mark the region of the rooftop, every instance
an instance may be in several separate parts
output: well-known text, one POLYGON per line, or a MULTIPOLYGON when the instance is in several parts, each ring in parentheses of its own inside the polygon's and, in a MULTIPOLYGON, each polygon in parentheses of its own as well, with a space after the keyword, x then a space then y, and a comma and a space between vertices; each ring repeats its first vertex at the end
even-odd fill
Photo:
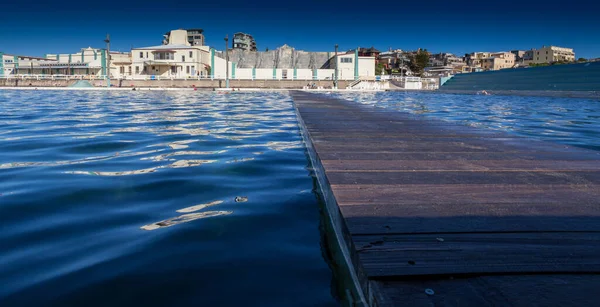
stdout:
POLYGON ((200 49, 196 47, 198 46, 190 46, 178 44, 174 44, 170 45, 163 45, 153 46, 147 47, 133 48, 133 50, 168 50, 187 49, 200 49))

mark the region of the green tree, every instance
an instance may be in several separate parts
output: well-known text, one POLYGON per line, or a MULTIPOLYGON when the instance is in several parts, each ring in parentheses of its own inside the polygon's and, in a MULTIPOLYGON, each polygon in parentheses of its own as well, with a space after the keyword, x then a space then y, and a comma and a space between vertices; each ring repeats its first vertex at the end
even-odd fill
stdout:
POLYGON ((419 50, 418 52, 410 54, 409 59, 410 60, 409 67, 413 73, 414 73, 419 76, 423 76, 424 68, 428 66, 430 54, 427 50, 428 49, 422 49, 424 50, 419 50))
POLYGON ((584 58, 580 58, 579 57, 578 62, 585 62, 588 60, 584 58))
POLYGON ((378 75, 382 75, 383 72, 385 68, 385 65, 382 63, 378 63, 375 68, 375 74, 378 75))

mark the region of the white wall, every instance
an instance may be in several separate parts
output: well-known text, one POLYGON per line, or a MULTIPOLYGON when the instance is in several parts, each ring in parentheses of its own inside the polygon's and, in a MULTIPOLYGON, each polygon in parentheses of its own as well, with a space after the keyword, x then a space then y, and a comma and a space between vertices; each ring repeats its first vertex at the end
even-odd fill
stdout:
POLYGON ((271 68, 257 68, 256 71, 256 79, 273 79, 273 69, 271 68))
POLYGON ((312 80, 313 78, 313 70, 309 69, 297 69, 297 79, 300 80, 312 80))
MULTIPOLYGON (((214 60, 215 67, 210 69, 214 69, 214 78, 217 79, 224 79, 226 75, 226 60, 216 56, 215 55, 214 60)), ((232 73, 232 62, 230 61, 228 62, 229 70, 229 76, 231 79, 232 73)), ((236 75, 237 73, 237 68, 236 70, 236 75)))
POLYGON ((371 78, 375 76, 375 57, 359 57, 358 61, 358 74, 360 78, 362 78, 366 77, 368 80, 370 76, 371 78))
POLYGON ((354 80, 354 64, 355 56, 352 52, 352 54, 339 55, 337 60, 338 70, 338 78, 341 80, 354 80), (347 63, 343 63, 341 59, 347 59, 349 58, 351 62, 347 63))
POLYGON ((332 80, 334 79, 335 70, 333 69, 318 69, 317 72, 317 77, 319 80, 323 80, 328 78, 332 80))
POLYGON ((252 79, 252 69, 250 68, 236 68, 236 79, 245 79, 247 80, 252 79))

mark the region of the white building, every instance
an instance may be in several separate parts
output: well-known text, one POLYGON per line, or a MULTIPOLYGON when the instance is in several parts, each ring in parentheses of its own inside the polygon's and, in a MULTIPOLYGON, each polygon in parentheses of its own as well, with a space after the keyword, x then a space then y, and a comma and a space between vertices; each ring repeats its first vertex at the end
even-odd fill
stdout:
POLYGON ((206 46, 191 46, 180 44, 170 44, 150 47, 138 48, 132 49, 132 72, 134 76, 147 75, 152 79, 157 77, 174 78, 207 77, 211 71, 210 56, 211 58, 211 49, 206 46))
POLYGON ((71 54, 46 54, 45 58, 57 60, 53 63, 46 65, 46 74, 79 75, 105 76, 110 71, 111 78, 119 78, 124 76, 131 75, 131 53, 110 51, 110 59, 107 59, 107 54, 105 49, 90 48, 82 48, 79 52, 71 54), (107 70, 107 63, 110 63, 110 69, 111 70, 107 70))
POLYGON ((0 75, 36 75, 43 74, 45 65, 53 64, 57 63, 57 61, 44 58, 28 56, 4 54, 5 53, 0 52, 0 75))

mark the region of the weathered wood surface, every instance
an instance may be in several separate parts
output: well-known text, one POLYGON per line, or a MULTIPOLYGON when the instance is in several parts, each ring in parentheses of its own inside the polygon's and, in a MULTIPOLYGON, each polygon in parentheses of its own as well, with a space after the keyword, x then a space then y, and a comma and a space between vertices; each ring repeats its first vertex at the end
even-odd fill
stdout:
POLYGON ((580 289, 600 289, 600 242, 600 152, 514 136, 500 132, 463 126, 317 95, 301 92, 292 92, 294 102, 344 219, 361 271, 376 292, 377 302, 381 305, 431 306, 536 305, 591 305, 597 301, 593 294, 580 289), (434 289, 435 295, 426 295, 425 288, 434 289), (519 287, 531 287, 530 292, 519 287), (578 298, 564 297, 573 294, 578 298))

